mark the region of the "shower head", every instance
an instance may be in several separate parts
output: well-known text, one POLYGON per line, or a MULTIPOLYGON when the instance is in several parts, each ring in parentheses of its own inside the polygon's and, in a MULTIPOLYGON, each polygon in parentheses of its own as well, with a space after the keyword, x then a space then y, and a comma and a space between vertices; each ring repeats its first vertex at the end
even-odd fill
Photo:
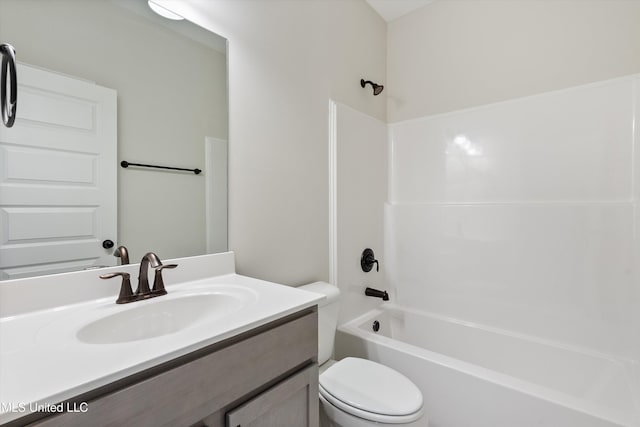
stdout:
POLYGON ((383 85, 379 85, 373 82, 368 80, 366 81, 362 78, 360 83, 362 88, 365 88, 366 84, 371 84, 373 91, 374 96, 378 95, 383 91, 384 87, 383 85))

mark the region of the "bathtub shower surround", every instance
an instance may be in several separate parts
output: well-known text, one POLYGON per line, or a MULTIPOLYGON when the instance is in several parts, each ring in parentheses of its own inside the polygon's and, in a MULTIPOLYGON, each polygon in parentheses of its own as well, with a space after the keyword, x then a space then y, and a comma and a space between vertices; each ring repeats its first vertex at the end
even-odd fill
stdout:
POLYGON ((387 199, 387 151, 386 124, 381 121, 345 105, 331 101, 330 108, 332 129, 330 141, 331 155, 330 159, 331 169, 332 216, 331 235, 333 252, 331 256, 331 282, 339 287, 342 294, 342 304, 339 323, 352 319, 380 304, 377 299, 365 297, 364 293, 366 287, 386 289, 387 277, 386 261, 383 256, 384 236, 384 204, 387 199), (361 260, 363 252, 367 248, 372 249, 378 262, 369 272, 363 271, 361 260))
POLYGON ((478 108, 390 125, 391 161, 391 195, 386 211, 393 252, 388 254, 399 304, 587 348, 624 359, 638 360, 640 355, 633 327, 638 306, 633 273, 636 194, 635 187, 638 149, 634 149, 634 125, 639 77, 633 76, 510 101, 478 108))
POLYGON ((638 212, 640 93, 640 76, 634 75, 454 112, 389 124, 389 195, 384 207, 384 251, 386 286, 394 292, 390 312, 373 311, 343 326, 338 336, 337 357, 349 355, 368 357, 399 370, 421 386, 429 419, 438 427, 474 426, 501 427, 555 426, 570 427, 601 426, 640 426, 640 384, 637 366, 640 359, 640 304, 637 270, 639 258, 638 212), (372 331, 373 321, 379 321, 379 333, 372 331))

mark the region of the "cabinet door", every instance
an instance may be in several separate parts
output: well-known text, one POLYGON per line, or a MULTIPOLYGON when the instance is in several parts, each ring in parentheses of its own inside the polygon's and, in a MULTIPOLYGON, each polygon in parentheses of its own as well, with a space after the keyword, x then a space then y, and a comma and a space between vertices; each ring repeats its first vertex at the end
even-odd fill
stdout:
POLYGON ((318 369, 316 364, 304 369, 293 375, 240 406, 228 412, 226 416, 226 427, 318 427, 318 369))

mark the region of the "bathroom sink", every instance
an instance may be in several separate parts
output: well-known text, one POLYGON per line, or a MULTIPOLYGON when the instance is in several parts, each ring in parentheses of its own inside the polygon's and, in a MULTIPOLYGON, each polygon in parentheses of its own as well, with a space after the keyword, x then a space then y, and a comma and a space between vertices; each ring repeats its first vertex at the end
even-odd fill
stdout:
POLYGON ((172 298, 160 297, 145 301, 131 304, 125 310, 99 318, 81 327, 76 334, 79 341, 89 344, 111 344, 136 341, 154 338, 175 333, 204 322, 214 321, 240 309, 248 302, 249 298, 242 294, 218 292, 220 293, 199 293, 177 296, 172 298))

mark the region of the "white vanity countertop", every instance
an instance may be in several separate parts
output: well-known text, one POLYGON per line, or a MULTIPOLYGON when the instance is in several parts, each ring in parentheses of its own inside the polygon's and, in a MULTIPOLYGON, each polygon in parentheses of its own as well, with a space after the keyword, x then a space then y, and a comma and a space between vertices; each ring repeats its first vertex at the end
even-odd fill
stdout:
POLYGON ((169 294, 148 300, 119 305, 114 303, 119 286, 115 286, 112 296, 55 307, 0 318, 0 424, 28 414, 33 404, 55 404, 167 361, 247 331, 316 304, 323 296, 289 287, 231 273, 184 282, 167 287, 169 294), (141 340, 104 344, 90 344, 80 341, 76 335, 80 326, 125 310, 200 292, 213 287, 241 292, 246 301, 243 306, 225 314, 216 321, 197 322, 177 332, 141 340))

